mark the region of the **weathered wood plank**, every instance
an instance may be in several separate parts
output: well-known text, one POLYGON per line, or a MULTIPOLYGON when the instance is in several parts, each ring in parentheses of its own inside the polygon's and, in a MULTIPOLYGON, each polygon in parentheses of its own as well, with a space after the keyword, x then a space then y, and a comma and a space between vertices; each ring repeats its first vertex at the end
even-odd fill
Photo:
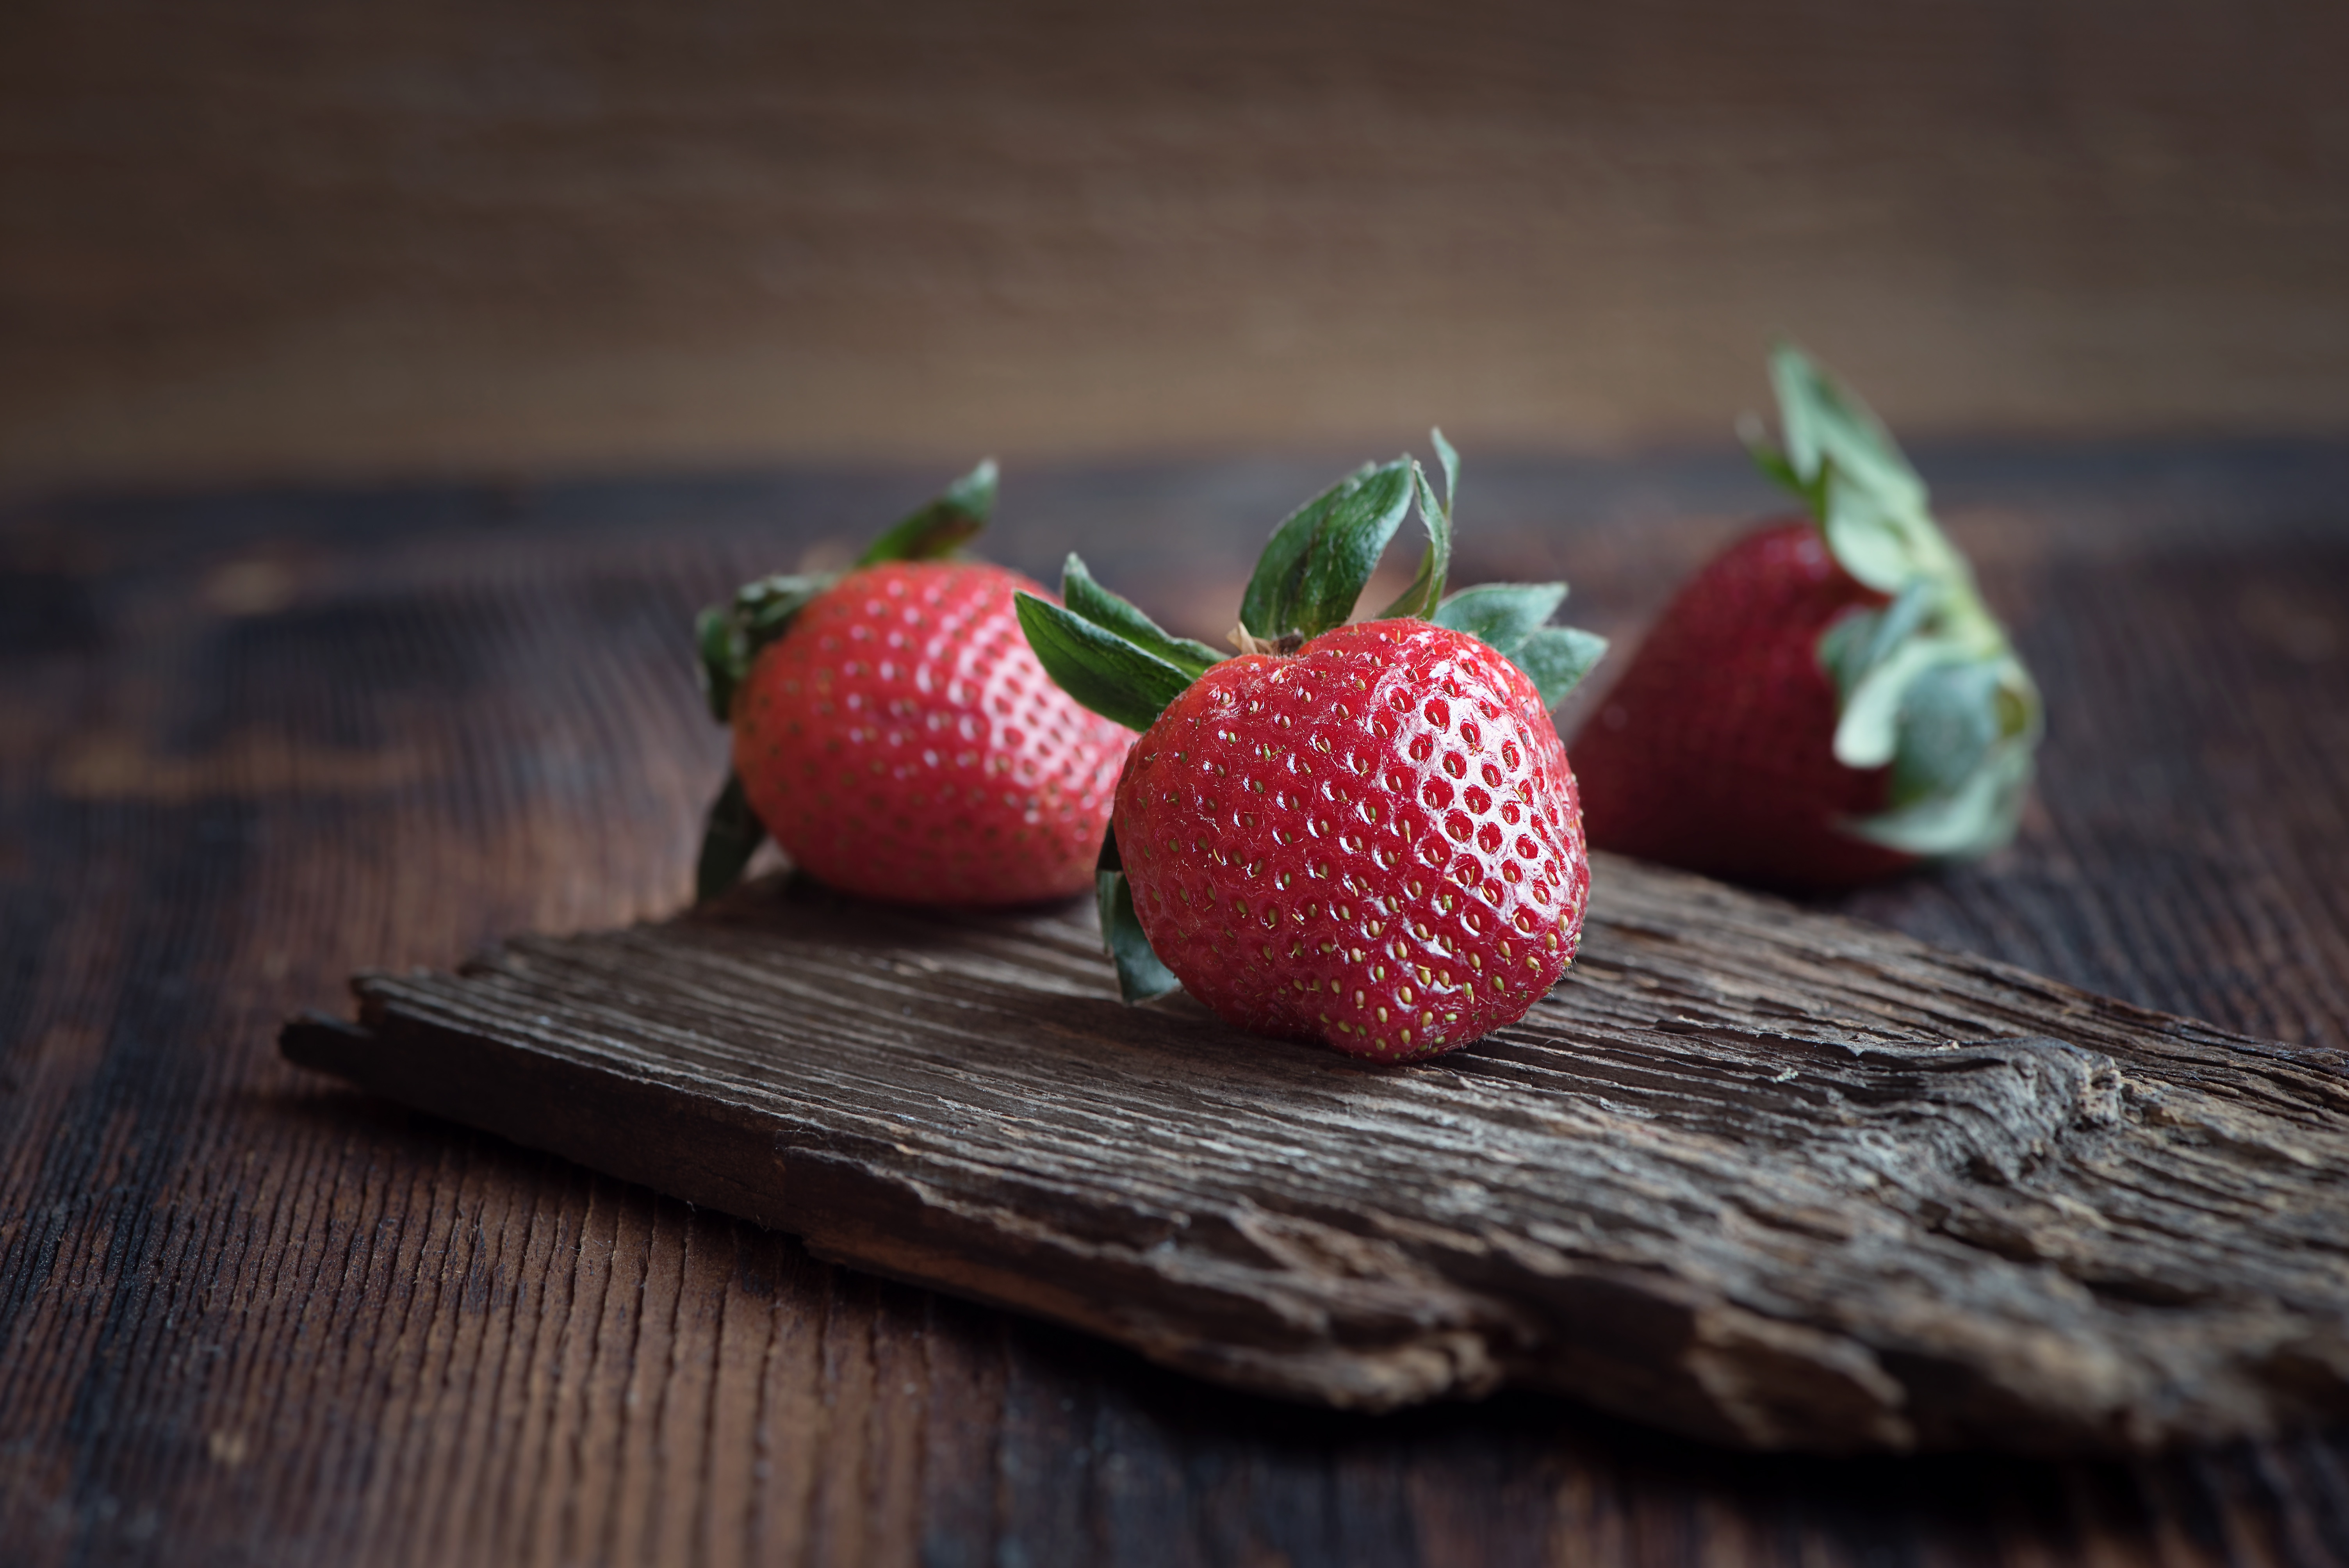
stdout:
POLYGON ((1611 858, 1601 862, 1585 958, 1523 1024, 1435 1063, 1392 1071, 1228 1031, 1194 1005, 1121 1008, 1084 909, 967 920, 868 907, 801 882, 769 882, 710 911, 625 931, 512 943, 456 975, 363 976, 360 1026, 299 1021, 285 1032, 285 1054, 418 1106, 803 1237, 820 1255, 1072 1324, 1220 1382, 1371 1409, 1523 1383, 1711 1439, 1755 1448, 2098 1449, 2265 1434, 2349 1409, 2349 1085, 2328 1057, 2230 1036, 1862 925, 1611 858))

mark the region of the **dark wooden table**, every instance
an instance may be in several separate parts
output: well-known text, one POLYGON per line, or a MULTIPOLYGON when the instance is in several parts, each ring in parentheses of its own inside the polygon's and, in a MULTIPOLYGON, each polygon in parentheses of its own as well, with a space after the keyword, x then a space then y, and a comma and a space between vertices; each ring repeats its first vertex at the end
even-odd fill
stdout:
MULTIPOLYGON (((815 1264, 794 1243, 295 1073, 274 1054, 276 1025, 363 967, 450 963, 503 933, 609 924, 676 906, 723 743, 694 697, 685 626, 693 608, 741 577, 837 547, 926 492, 938 475, 833 472, 558 485, 29 500, 0 509, 0 1555, 15 1562, 1226 1563, 2320 1564, 2349 1562, 2349 1432, 2111 1464, 1973 1458, 1857 1462, 1731 1455, 1527 1397, 1366 1419, 1287 1408, 1187 1381, 1076 1336, 815 1264)), ((2349 446, 2255 444, 1927 450, 1923 464, 2050 696, 2044 788, 2017 847, 1980 866, 1847 900, 1849 911, 2138 1001, 2315 1047, 2349 1047, 2349 446)), ((1682 573, 1769 498, 1728 458, 1514 461, 1469 456, 1462 576, 1568 575, 1577 621, 1628 637, 1682 573)), ((1041 573, 1071 544, 1164 617, 1211 635, 1227 623, 1244 557, 1280 511, 1341 464, 1335 459, 1013 472, 992 552, 1041 573)))

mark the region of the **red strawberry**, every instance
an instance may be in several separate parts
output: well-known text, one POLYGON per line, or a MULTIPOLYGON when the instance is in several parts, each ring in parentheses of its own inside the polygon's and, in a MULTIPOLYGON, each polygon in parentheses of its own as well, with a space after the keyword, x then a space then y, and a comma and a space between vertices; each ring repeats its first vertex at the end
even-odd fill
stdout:
POLYGON ((1771 525, 1747 535, 1713 559, 1680 590, 1598 712, 1576 737, 1574 753, 1586 798, 1586 826, 1594 845, 1733 880, 1791 886, 1829 886, 1871 880, 1902 870, 1913 858, 1858 838, 1836 824, 1879 814, 1885 808, 1889 769, 1848 769, 1833 756, 1838 695, 1816 654, 1820 635, 1846 613, 1888 603, 1834 562, 1815 523, 1802 521, 1771 525))
POLYGON ((1080 707, 1052 685, 1021 635, 1013 595, 1042 591, 1032 580, 997 566, 933 557, 974 533, 993 500, 993 468, 986 467, 893 532, 844 577, 770 579, 744 589, 730 610, 705 613, 702 642, 713 707, 734 724, 734 775, 716 808, 704 848, 700 893, 706 898, 732 882, 763 830, 804 870, 833 886, 871 897, 921 903, 1003 904, 1068 896, 1089 886, 1120 763, 1132 735, 1080 707))
POLYGON ((1811 503, 1812 518, 1768 524, 1729 546, 1681 588, 1573 745, 1592 845, 1719 876, 1800 891, 1846 887, 1895 873, 1924 858, 1980 854, 2013 835, 2041 726, 2037 691, 1980 598, 1966 563, 1930 519, 1923 485, 1872 415, 1797 352, 1782 346, 1773 363, 1786 434, 1785 451, 1756 449, 1764 469, 1811 503))
POLYGON ((1540 696, 1521 671, 1473 635, 1403 619, 1344 625, 1305 643, 1293 656, 1251 655, 1217 664, 1175 699, 1133 749, 1117 788, 1115 829, 1135 913, 1152 948, 1193 994, 1234 1025, 1268 1037, 1326 1041, 1350 1052, 1392 1061, 1433 1054, 1516 1020, 1557 978, 1575 954, 1589 882, 1573 776, 1540 696))
MULTIPOLYGON (((1125 762, 1102 868, 1102 923, 1129 1000, 1183 985, 1236 1026, 1389 1061, 1433 1056, 1516 1020, 1554 983, 1576 953, 1589 881, 1575 782, 1547 710, 1604 650, 1589 634, 1543 624, 1564 595, 1564 584, 1486 586, 1444 597, 1451 519, 1417 465, 1406 459, 1353 475, 1294 514, 1273 537, 1243 603, 1237 659, 1168 635, 1069 560, 1062 607, 1023 596, 1020 618, 1048 670, 1087 706, 1146 731, 1125 762), (1432 540, 1417 582, 1378 621, 1341 624, 1414 498, 1432 540)), ((1457 460, 1437 435, 1450 492, 1457 460)))

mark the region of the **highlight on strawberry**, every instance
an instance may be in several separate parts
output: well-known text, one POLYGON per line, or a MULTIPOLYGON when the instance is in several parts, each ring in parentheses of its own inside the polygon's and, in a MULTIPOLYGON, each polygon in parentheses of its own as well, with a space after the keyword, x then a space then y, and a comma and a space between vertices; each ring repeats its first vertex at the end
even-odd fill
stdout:
POLYGON ((1571 963, 1580 934, 1589 880, 1576 782, 1548 712, 1604 652, 1602 638, 1547 623, 1568 592, 1564 583, 1489 585, 1446 595, 1457 457, 1436 432, 1444 499, 1413 459, 1364 467, 1304 504, 1273 533, 1241 602, 1235 657, 1169 634, 1068 558, 1061 603, 1023 593, 1017 612, 1039 658, 1061 686, 1092 711, 1143 733, 1126 757, 1096 883, 1105 939, 1129 1003, 1184 987, 1236 1027, 1390 1062, 1433 1056, 1520 1018, 1571 963), (1415 580, 1373 620, 1348 622, 1382 552, 1414 508, 1429 537, 1415 580))
POLYGON ((1980 856, 2012 839, 2026 797, 2044 721, 2039 691, 1982 598, 1968 562, 1931 519, 1925 485, 1881 424, 1857 398, 1793 346, 1781 345, 1770 362, 1784 442, 1772 445, 1752 421, 1744 432, 1762 469, 1801 500, 1807 516, 1767 524, 1727 547, 1680 589, 1573 743, 1593 845, 1729 879, 1805 892, 1853 886, 1930 861, 1980 856))
POLYGON ((849 571, 762 577, 698 617, 699 669, 712 715, 733 728, 733 769, 709 813, 696 874, 698 897, 707 900, 730 886, 768 834, 802 869, 832 886, 868 897, 914 903, 998 906, 1072 895, 1088 888, 1129 733, 1078 706, 1051 683, 1021 635, 1013 594, 1044 592, 1031 578, 959 555, 993 511, 998 474, 990 459, 883 535, 849 571))

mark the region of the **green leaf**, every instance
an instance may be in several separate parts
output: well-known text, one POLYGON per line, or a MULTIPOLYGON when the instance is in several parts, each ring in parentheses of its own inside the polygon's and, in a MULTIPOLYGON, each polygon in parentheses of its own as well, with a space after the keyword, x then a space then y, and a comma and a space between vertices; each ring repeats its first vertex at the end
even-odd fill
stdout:
POLYGON ((730 723, 733 696, 747 671, 748 655, 732 617, 723 608, 709 607, 699 613, 695 625, 698 654, 697 672, 711 714, 721 724, 730 723))
POLYGON ((1791 343, 1782 342, 1772 350, 1770 372, 1780 409, 1786 461, 1805 483, 1816 483, 1824 467, 1830 463, 1849 480, 1880 496, 1889 507, 1920 511, 1926 503, 1926 487, 1883 425, 1867 406, 1791 343))
POLYGON ((735 616, 748 636, 753 652, 782 635, 793 617, 816 597, 840 581, 841 573, 779 574, 744 584, 737 593, 733 608, 735 616))
POLYGON ((802 605, 840 577, 840 573, 811 574, 798 573, 776 573, 745 583, 737 589, 732 606, 746 617, 775 614, 778 609, 802 605))
POLYGON ((1837 687, 1838 705, 1847 700, 1853 689, 1878 660, 1874 651, 1876 632, 1883 615, 1880 611, 1857 607, 1836 618, 1820 635, 1816 649, 1816 662, 1837 687))
POLYGON ((1789 459, 1772 442, 1759 419, 1748 413, 1738 421, 1738 433, 1753 461, 1764 475, 1795 495, 1815 517, 1824 512, 1824 485, 1813 483, 1797 472, 1789 459))
POLYGON ((1925 858, 1970 857, 1988 852, 2011 841, 2018 826, 2033 771, 2032 739, 2020 737, 1999 742, 1957 790, 1930 796, 1872 818, 1844 822, 1844 830, 1894 850, 1925 858))
POLYGON ((1825 539, 1837 560, 1854 578, 1882 593, 1896 593, 1919 578, 1930 578, 1953 586, 1971 583, 1971 571, 1921 507, 1894 506, 1879 492, 1847 482, 1840 469, 1831 468, 1825 474, 1821 519, 1825 539))
POLYGON ((1889 792, 1890 804, 1897 807, 1958 793, 1979 771, 2002 736, 1999 665, 1989 660, 1940 665, 1924 672, 1910 685, 1900 707, 1889 792))
POLYGON ((1968 651, 1950 638, 1920 634, 1905 641, 1865 675, 1843 704, 1832 746, 1836 759, 1848 768, 1869 769, 1891 763, 1899 748, 1900 715, 1913 686, 1934 667, 1964 661, 1968 651))
POLYGON ((1444 510, 1448 519, 1455 503, 1460 465, 1458 453, 1438 428, 1431 428, 1430 438, 1445 479, 1444 510))
POLYGON ((1430 618, 1436 624, 1476 637, 1506 655, 1514 655, 1533 632, 1545 624, 1568 596, 1568 585, 1562 583, 1516 584, 1485 584, 1464 589, 1447 597, 1430 618))
POLYGON ((1273 532, 1243 598, 1240 620, 1249 634, 1270 642, 1292 632, 1309 637, 1345 623, 1412 503, 1414 491, 1412 464, 1405 459, 1380 466, 1367 465, 1305 503, 1273 532))
POLYGON ((1890 597, 1882 608, 1841 616, 1820 635, 1816 655, 1837 686, 1840 705, 1833 754, 1847 767, 1891 769, 1888 811, 1845 826, 1861 837, 1920 856, 1977 854, 2012 837, 2025 797, 2041 727, 2039 695, 1981 596, 1970 566, 1932 519, 1924 483, 1884 427, 1858 398, 1791 345, 1780 344, 1770 363, 1785 434, 1783 454, 1749 431, 1746 438, 1764 470, 1806 497, 1836 562, 1857 581, 1890 597))
POLYGON ((1050 677, 1077 703, 1137 732, 1148 729, 1168 703, 1192 683, 1194 676, 1112 631, 1079 616, 1064 607, 1022 592, 1014 594, 1016 612, 1030 646, 1050 677))
POLYGON ((1578 628, 1544 626, 1532 631, 1509 656, 1536 686, 1546 707, 1554 708, 1583 678, 1607 651, 1607 639, 1578 628))
POLYGON ((729 606, 705 608, 697 618, 698 674, 711 711, 719 723, 730 722, 731 700, 761 649, 781 637, 797 614, 815 597, 839 581, 839 574, 800 575, 779 574, 743 584, 729 606))
POLYGON ((1867 586, 1886 593, 1899 593, 1915 575, 1915 565, 1905 530, 1867 493, 1837 484, 1831 475, 1826 490, 1821 528, 1831 553, 1850 575, 1867 586))
POLYGON ((1485 584, 1460 591, 1445 600, 1433 618, 1438 624, 1475 636, 1512 660, 1537 687, 1546 707, 1554 708, 1605 655, 1607 639, 1578 629, 1545 624, 1568 594, 1565 583, 1518 584, 1485 584))
POLYGON ((705 902, 719 895, 735 883, 765 835, 765 829, 750 808, 739 776, 730 771, 725 786, 709 809, 697 863, 697 902, 705 902))
POLYGON ((859 567, 895 562, 933 559, 947 555, 983 529, 993 511, 998 491, 998 468, 993 459, 987 459, 939 496, 884 533, 857 561, 859 567))
POLYGON ((1206 645, 1168 634, 1133 603, 1101 585, 1091 574, 1079 556, 1071 552, 1065 562, 1061 583, 1062 603, 1070 612, 1120 637, 1195 678, 1224 656, 1206 645))
MULTIPOLYGON (((1457 453, 1451 453, 1444 501, 1438 503, 1423 469, 1414 460, 1412 465, 1413 503, 1430 539, 1413 582, 1395 601, 1380 613, 1379 619, 1431 618, 1443 599, 1452 552, 1451 493, 1456 475, 1457 453)), ((1443 442, 1440 431, 1431 431, 1439 443, 1443 442)), ((1439 449, 1450 454, 1448 442, 1439 449)))
POLYGON ((1930 518, 1926 486, 1882 424, 1853 394, 1795 346, 1782 343, 1773 352, 1770 369, 1780 408, 1785 449, 1773 448, 1755 422, 1741 423, 1741 432, 1762 471, 1799 496, 1820 524, 1834 556, 1856 579, 1883 593, 1895 593, 1921 575, 1971 583, 1970 571, 1930 518))
POLYGON ((1096 872, 1097 901, 1105 949, 1115 963, 1122 999, 1129 1005, 1137 1005, 1168 994, 1180 986, 1180 981, 1166 968, 1148 942, 1134 909, 1130 884, 1123 874, 1113 826, 1105 834, 1096 872))
MULTIPOLYGON (((1844 824, 1857 836, 1919 856, 1943 857, 1981 854, 2008 841, 2016 830, 2033 769, 2033 752, 2043 730, 2039 696, 2020 661, 2003 645, 1983 655, 1957 652, 1950 639, 1920 636, 1907 643, 1861 683, 1863 695, 1875 684, 1895 685, 1888 810, 1875 817, 1844 824)), ((1839 727, 1837 758, 1846 758, 1839 727)))
POLYGON ((1942 593, 1939 583, 1922 579, 1905 587, 1891 603, 1879 609, 1854 609, 1837 618, 1821 635, 1816 651, 1820 663, 1837 685, 1840 699, 1847 701, 1864 678, 1922 626, 1929 616, 1939 607, 1942 593))

